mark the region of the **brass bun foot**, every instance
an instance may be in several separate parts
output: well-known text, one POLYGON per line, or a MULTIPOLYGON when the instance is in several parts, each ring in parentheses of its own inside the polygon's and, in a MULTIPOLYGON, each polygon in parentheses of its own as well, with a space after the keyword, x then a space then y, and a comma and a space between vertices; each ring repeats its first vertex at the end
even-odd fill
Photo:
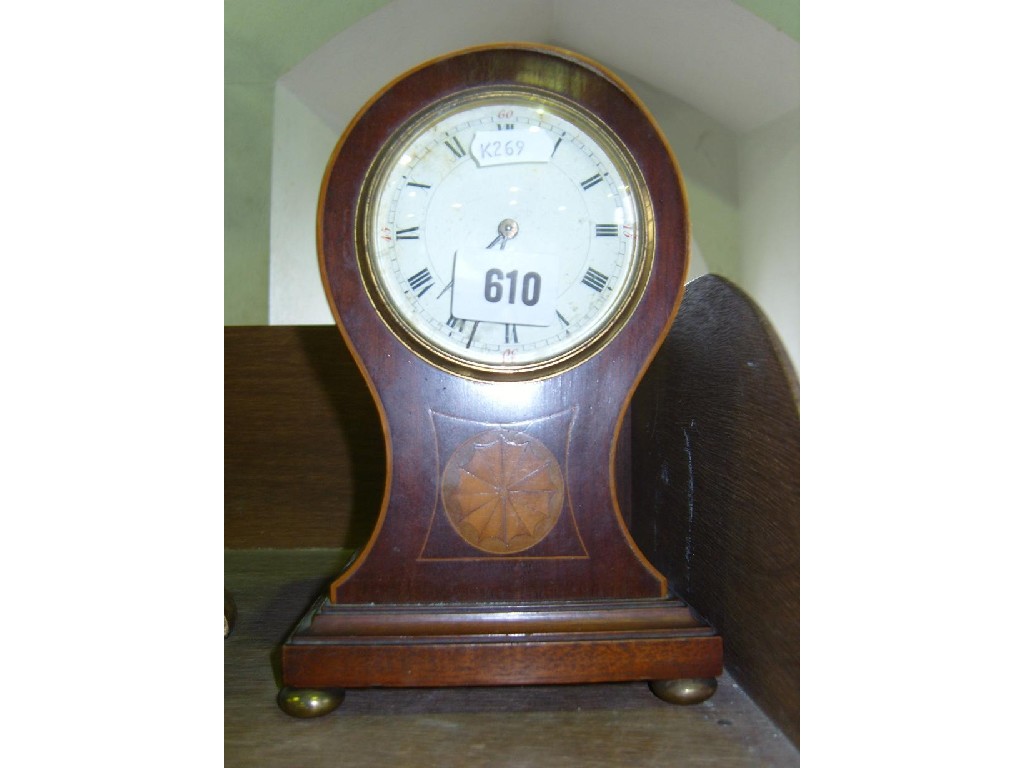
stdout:
POLYGON ((289 715, 300 718, 311 718, 325 715, 335 710, 344 700, 345 692, 341 689, 305 689, 285 687, 280 690, 277 698, 278 704, 283 711, 289 715))
POLYGON ((713 678, 695 678, 691 679, 680 679, 651 681, 649 685, 650 689, 655 696, 669 703, 680 705, 691 705, 700 703, 711 697, 717 689, 717 680, 713 678))

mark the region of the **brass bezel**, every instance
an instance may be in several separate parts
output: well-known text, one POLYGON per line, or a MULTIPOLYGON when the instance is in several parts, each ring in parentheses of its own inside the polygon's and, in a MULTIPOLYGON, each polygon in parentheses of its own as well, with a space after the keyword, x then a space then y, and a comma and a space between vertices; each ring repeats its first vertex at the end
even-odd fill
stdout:
POLYGON ((592 357, 611 342, 633 314, 645 292, 653 268, 655 235, 654 209, 648 186, 633 155, 609 127, 588 109, 558 93, 534 86, 510 85, 499 88, 484 86, 472 87, 440 100, 410 117, 381 148, 370 164, 361 185, 355 219, 355 242, 360 279, 375 311, 387 327, 404 346, 431 365, 467 378, 492 381, 511 381, 546 378, 576 367, 592 357), (379 192, 389 168, 400 153, 424 128, 469 104, 510 99, 531 101, 552 108, 558 116, 579 126, 601 147, 629 184, 635 201, 637 220, 633 262, 626 278, 628 285, 601 326, 579 341, 574 347, 545 359, 523 364, 489 364, 451 353, 411 326, 388 296, 370 253, 376 209, 381 203, 379 192))

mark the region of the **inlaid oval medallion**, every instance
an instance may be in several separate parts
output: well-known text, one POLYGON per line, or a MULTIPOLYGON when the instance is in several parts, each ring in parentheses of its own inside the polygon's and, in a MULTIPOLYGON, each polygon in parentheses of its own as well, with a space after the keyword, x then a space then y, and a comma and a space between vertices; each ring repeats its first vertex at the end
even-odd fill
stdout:
POLYGON ((444 508, 450 522, 462 538, 474 547, 490 553, 505 554, 523 551, 537 544, 553 529, 563 509, 564 481, 557 459, 540 440, 523 433, 494 429, 475 435, 456 449, 447 463, 442 480, 442 493, 444 508))

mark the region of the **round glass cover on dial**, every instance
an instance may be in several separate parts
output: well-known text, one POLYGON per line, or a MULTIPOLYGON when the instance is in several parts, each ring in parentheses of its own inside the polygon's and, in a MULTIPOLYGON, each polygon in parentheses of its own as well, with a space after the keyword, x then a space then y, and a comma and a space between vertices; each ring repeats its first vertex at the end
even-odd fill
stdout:
POLYGON ((368 186, 371 205, 365 223, 365 263, 384 307, 408 333, 442 358, 477 370, 520 371, 581 359, 580 353, 610 338, 637 301, 649 271, 650 204, 632 160, 603 126, 583 112, 550 96, 511 91, 463 96, 433 108, 399 133, 374 165, 368 186))

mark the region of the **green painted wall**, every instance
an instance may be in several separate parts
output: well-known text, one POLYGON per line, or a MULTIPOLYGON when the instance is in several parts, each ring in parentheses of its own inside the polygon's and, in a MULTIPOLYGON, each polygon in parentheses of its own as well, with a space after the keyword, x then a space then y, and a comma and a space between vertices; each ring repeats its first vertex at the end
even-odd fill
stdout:
POLYGON ((800 5, 799 0, 732 0, 738 5, 748 10, 768 22, 799 43, 800 37, 800 5))
POLYGON ((277 79, 342 30, 386 4, 386 0, 225 0, 225 113, 224 130, 225 180, 225 239, 224 322, 228 325, 265 325, 268 317, 271 163, 274 90, 277 79))

